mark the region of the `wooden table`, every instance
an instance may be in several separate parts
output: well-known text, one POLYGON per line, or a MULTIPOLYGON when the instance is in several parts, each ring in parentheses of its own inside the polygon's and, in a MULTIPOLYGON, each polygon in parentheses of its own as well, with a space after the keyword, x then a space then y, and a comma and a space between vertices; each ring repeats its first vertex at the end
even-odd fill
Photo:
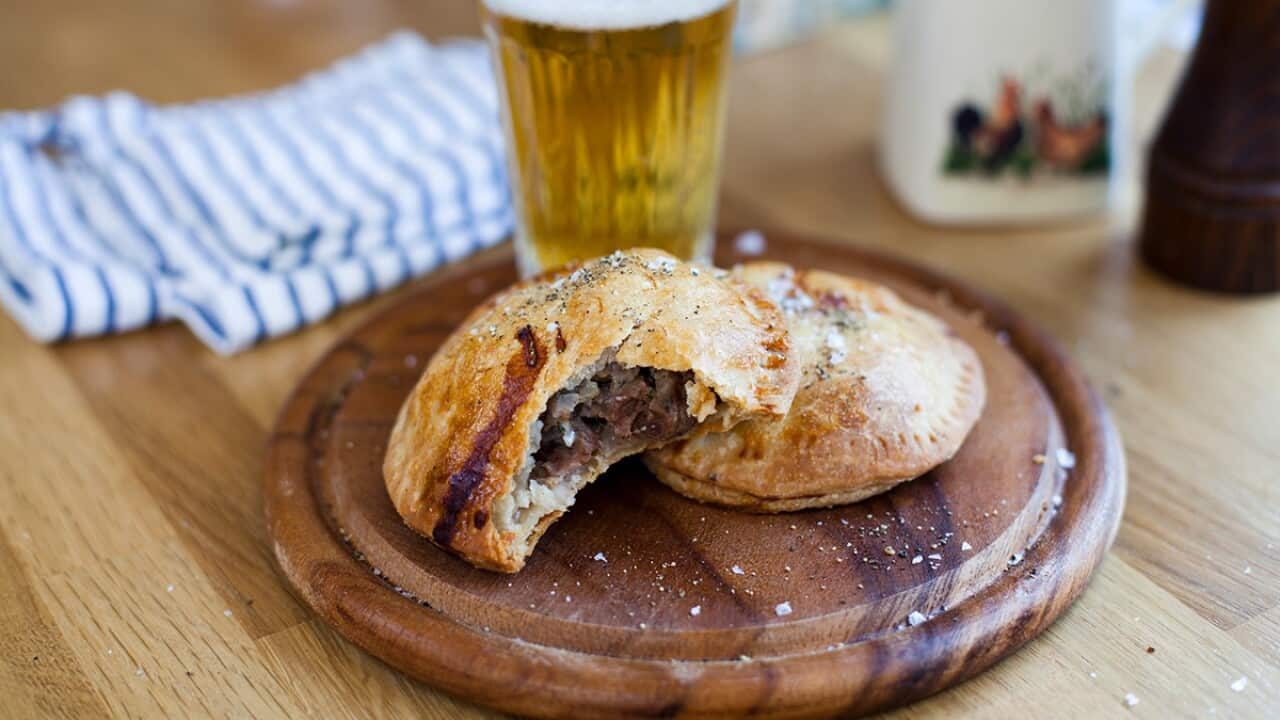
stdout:
MULTIPOLYGON (((1127 510, 1115 549, 1082 599, 1045 635, 973 682, 899 712, 902 717, 1090 717, 1123 715, 1126 692, 1141 700, 1130 712, 1147 717, 1275 717, 1280 705, 1280 411, 1280 299, 1235 300, 1201 295, 1171 286, 1133 261, 1131 206, 1106 223, 1001 231, 958 231, 923 227, 905 216, 885 192, 874 169, 873 146, 888 39, 883 17, 841 28, 807 44, 747 59, 735 68, 722 214, 726 224, 785 227, 891 249, 994 292, 1057 335, 1105 393, 1125 437, 1131 479, 1127 510)), ((276 572, 261 516, 261 462, 266 431, 295 379, 338 337, 395 295, 346 311, 325 325, 233 358, 214 357, 181 327, 171 326, 119 338, 45 348, 26 339, 14 322, 0 315, 0 714, 11 716, 487 716, 394 672, 319 625, 292 597, 276 572)), ((472 7, 457 0, 122 2, 29 3, 3 0, 0 14, 0 107, 40 107, 71 93, 124 88, 166 102, 260 88, 283 82, 406 25, 434 36, 476 30, 472 7)), ((1146 139, 1183 58, 1167 52, 1138 78, 1136 136, 1146 139)))

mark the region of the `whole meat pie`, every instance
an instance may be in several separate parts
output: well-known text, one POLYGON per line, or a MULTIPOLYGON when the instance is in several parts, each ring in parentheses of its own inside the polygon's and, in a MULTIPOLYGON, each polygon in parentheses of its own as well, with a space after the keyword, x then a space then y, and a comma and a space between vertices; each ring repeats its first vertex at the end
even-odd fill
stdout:
POLYGON ((694 499, 761 512, 774 512, 855 502, 918 476, 954 456, 981 413, 986 395, 983 372, 977 354, 938 318, 908 304, 886 287, 821 271, 797 271, 780 263, 758 262, 738 267, 733 275, 767 292, 786 314, 794 354, 803 371, 801 386, 785 419, 755 418, 724 432, 680 441, 646 454, 645 463, 665 484, 694 499))
POLYGON ((384 463, 384 478, 394 506, 412 528, 479 567, 510 572, 518 571, 547 527, 572 505, 576 493, 619 459, 679 439, 727 429, 748 418, 782 418, 794 395, 799 378, 781 311, 761 292, 711 268, 683 263, 657 250, 637 250, 609 256, 505 291, 475 310, 439 349, 399 413, 384 463))

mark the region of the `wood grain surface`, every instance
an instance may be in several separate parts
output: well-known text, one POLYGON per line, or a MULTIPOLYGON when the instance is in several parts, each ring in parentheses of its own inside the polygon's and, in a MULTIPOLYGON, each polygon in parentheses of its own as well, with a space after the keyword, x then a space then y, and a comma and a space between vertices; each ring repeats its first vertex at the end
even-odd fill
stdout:
MULTIPOLYGON (((923 227, 904 215, 883 190, 872 159, 889 35, 883 17, 842 27, 805 44, 739 61, 733 71, 721 216, 724 224, 783 227, 884 249, 938 269, 996 295, 1055 336, 1103 393, 1124 439, 1130 484, 1123 525, 1093 584, 1061 619, 1015 655, 968 682, 893 714, 900 718, 1272 717, 1280 699, 1280 391, 1280 300, 1210 297, 1168 284, 1134 259, 1132 204, 1105 222, 991 232, 923 227)), ((414 287, 351 309, 319 327, 233 358, 214 357, 181 327, 169 326, 118 338, 51 347, 34 344, 6 317, 0 316, 0 713, 16 717, 489 717, 493 715, 411 679, 339 637, 294 598, 277 573, 261 510, 261 473, 267 435, 292 386, 335 341, 414 287)), ((166 102, 270 87, 407 25, 432 35, 477 31, 472 6, 456 0, 310 0, 306 2, 121 0, 112 3, 0 1, 0 107, 40 107, 72 93, 124 88, 166 102)), ((1162 52, 1147 66, 1134 88, 1137 121, 1133 150, 1144 149, 1185 58, 1162 52)))
MULTIPOLYGON (((914 304, 935 313, 978 352, 987 378, 987 402, 982 417, 956 456, 924 477, 867 501, 832 509, 759 516, 701 505, 657 483, 638 461, 623 462, 583 492, 572 510, 549 531, 518 575, 484 572, 436 548, 403 524, 386 491, 381 466, 399 409, 429 358, 475 304, 517 280, 509 252, 464 274, 440 275, 335 345, 305 377, 286 404, 268 446, 264 490, 268 531, 283 572, 300 597, 345 637, 414 676, 490 706, 543 717, 700 716, 812 717, 869 712, 923 697, 976 674, 1043 631, 1083 589, 1118 528, 1124 494, 1123 455, 1118 437, 1097 395, 1051 340, 1005 307, 945 278, 876 254, 801 240, 770 230, 766 257, 883 282, 914 304)), ((734 233, 722 234, 716 259, 722 267, 753 258, 734 253, 734 233)))

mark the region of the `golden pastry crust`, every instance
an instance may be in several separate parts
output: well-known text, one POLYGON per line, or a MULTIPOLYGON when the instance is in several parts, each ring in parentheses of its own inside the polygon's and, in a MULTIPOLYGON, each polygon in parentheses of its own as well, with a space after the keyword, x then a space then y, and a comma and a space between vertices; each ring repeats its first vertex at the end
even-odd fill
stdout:
POLYGON ((884 286, 820 271, 795 271, 784 263, 757 262, 735 268, 735 277, 764 290, 785 310, 794 352, 803 372, 801 386, 785 419, 752 419, 728 431, 676 442, 645 454, 646 465, 665 483, 684 495, 698 500, 760 512, 777 512, 852 503, 921 475, 954 455, 981 414, 986 393, 982 368, 976 352, 939 319, 906 303, 884 286))
POLYGON ((392 502, 408 524, 440 546, 458 554, 479 567, 510 572, 519 570, 542 532, 572 503, 572 494, 621 457, 596 457, 564 486, 557 477, 540 483, 530 477, 547 403, 560 390, 573 387, 605 363, 683 373, 692 378, 684 387, 688 413, 699 423, 682 436, 727 429, 745 418, 784 416, 798 383, 798 367, 791 357, 785 321, 777 307, 760 292, 712 268, 680 262, 661 251, 642 249, 612 255, 514 286, 477 307, 439 349, 400 410, 384 463, 384 477, 392 502))

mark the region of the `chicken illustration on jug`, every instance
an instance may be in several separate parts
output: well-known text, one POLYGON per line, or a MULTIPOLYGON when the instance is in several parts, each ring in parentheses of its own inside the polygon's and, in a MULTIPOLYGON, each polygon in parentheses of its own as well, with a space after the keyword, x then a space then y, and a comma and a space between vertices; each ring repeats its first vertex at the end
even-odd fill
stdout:
POLYGON ((1027 92, 1023 81, 1005 74, 1001 79, 994 103, 986 108, 971 100, 961 101, 951 115, 951 139, 942 163, 942 172, 947 175, 982 175, 994 177, 1010 173, 1028 180, 1042 173, 1088 176, 1105 175, 1111 167, 1106 104, 1100 101, 1086 102, 1085 96, 1106 97, 1098 88, 1092 94, 1081 89, 1089 83, 1087 77, 1075 82, 1057 83, 1058 92, 1037 94, 1033 103, 1026 103, 1027 92))

